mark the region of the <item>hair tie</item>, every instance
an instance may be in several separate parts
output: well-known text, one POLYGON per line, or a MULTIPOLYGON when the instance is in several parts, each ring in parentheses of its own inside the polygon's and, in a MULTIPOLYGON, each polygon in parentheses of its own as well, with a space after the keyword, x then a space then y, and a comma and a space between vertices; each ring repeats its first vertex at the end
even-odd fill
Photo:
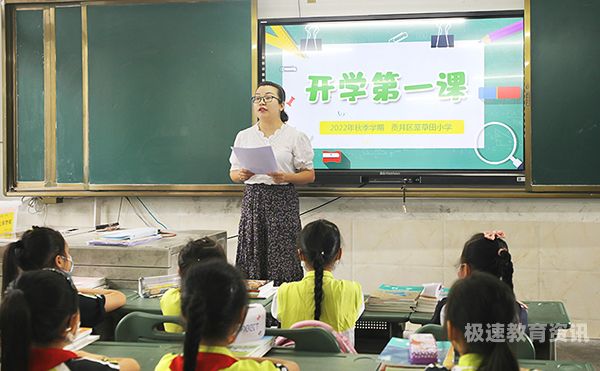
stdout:
POLYGON ((508 249, 504 247, 503 247, 499 249, 497 253, 499 257, 500 255, 501 257, 502 252, 504 251, 508 253, 508 249))
POLYGON ((24 292, 19 288, 16 287, 16 281, 18 280, 14 279, 16 280, 11 281, 7 286, 5 293, 13 292, 17 292, 22 293, 24 292))
POLYGON ((492 231, 487 231, 483 232, 484 239, 485 238, 492 241, 496 239, 497 238, 505 238, 505 234, 504 231, 500 230, 494 230, 492 231))

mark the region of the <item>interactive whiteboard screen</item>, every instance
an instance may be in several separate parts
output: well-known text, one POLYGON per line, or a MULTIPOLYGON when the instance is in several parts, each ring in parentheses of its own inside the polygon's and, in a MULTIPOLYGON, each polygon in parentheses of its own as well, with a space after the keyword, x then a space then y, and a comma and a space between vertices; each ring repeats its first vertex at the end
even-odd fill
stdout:
POLYGON ((523 162, 523 17, 480 17, 414 18, 407 19, 295 21, 261 21, 260 36, 262 54, 261 79, 281 83, 288 94, 285 108, 290 117, 289 123, 310 136, 315 153, 315 168, 346 170, 397 170, 521 172, 523 162))

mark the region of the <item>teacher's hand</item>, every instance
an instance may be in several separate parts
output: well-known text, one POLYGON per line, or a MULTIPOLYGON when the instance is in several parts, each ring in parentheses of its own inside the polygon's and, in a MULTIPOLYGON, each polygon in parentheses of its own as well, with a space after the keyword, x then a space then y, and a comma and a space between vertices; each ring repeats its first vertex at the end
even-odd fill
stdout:
POLYGON ((268 173, 267 175, 271 176, 274 182, 277 183, 287 183, 289 182, 288 175, 287 173, 279 172, 274 172, 272 173, 268 173))
POLYGON ((239 180, 240 182, 244 182, 249 179, 256 174, 246 169, 240 169, 239 172, 239 180))

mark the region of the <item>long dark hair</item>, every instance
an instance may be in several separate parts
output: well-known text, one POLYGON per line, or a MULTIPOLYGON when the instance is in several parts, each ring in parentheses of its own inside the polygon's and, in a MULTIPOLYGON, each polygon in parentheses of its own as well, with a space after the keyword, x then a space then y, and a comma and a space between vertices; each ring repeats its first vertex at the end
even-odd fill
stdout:
POLYGON ((477 233, 470 238, 465 244, 461 255, 460 262, 469 265, 474 270, 491 274, 495 276, 504 282, 513 290, 513 275, 514 269, 507 243, 501 238, 497 237, 493 240, 486 238, 483 233, 477 233))
MULTIPOLYGON (((284 108, 285 107, 286 95, 285 91, 282 86, 274 82, 268 81, 263 81, 263 82, 258 83, 257 88, 263 86, 270 86, 276 88, 278 92, 278 99, 280 104, 284 104, 284 108)), ((289 118, 285 110, 281 110, 283 111, 280 111, 280 118, 282 122, 286 123, 289 119, 289 118)))
POLYGON ((515 317, 515 296, 509 287, 490 274, 481 272, 474 272, 466 278, 456 281, 450 290, 446 306, 446 319, 454 329, 459 330, 465 337, 466 353, 477 353, 484 357, 479 369, 489 371, 506 371, 519 370, 517 360, 508 346, 507 335, 507 328, 512 322, 515 317), (485 332, 497 324, 501 325, 503 330, 502 334, 504 341, 496 342, 486 338, 485 332), (483 335, 470 337, 468 331, 474 331, 473 325, 482 326, 483 335))
POLYGON ((341 239, 338 227, 334 224, 326 220, 321 219, 310 223, 304 227, 299 236, 299 246, 305 257, 309 263, 314 269, 315 273, 315 279, 314 296, 315 306, 314 319, 319 321, 321 313, 321 305, 323 298, 323 276, 324 268, 334 262, 337 255, 341 247, 341 239))
POLYGON ((70 279, 65 273, 55 269, 45 270, 23 272, 8 288, 3 297, 0 309, 1 357, 2 370, 29 370, 29 354, 32 344, 44 346, 62 339, 64 331, 68 328, 70 319, 78 310, 78 294, 70 279))
POLYGON ((202 340, 222 341, 229 335, 232 328, 240 319, 241 312, 248 306, 247 288, 241 274, 237 269, 221 259, 210 259, 191 266, 183 279, 181 302, 182 315, 186 323, 186 328, 184 344, 184 371, 192 371, 196 369, 196 363, 198 347, 202 340))
POLYGON ((181 277, 184 277, 186 272, 191 265, 209 259, 216 258, 226 260, 226 256, 223 247, 214 240, 207 237, 190 241, 179 251, 178 260, 179 273, 181 277))
POLYGON ((5 291, 9 283, 15 279, 19 273, 19 269, 23 271, 36 270, 44 268, 55 268, 55 257, 58 255, 65 256, 65 241, 62 235, 58 231, 45 227, 33 227, 32 229, 25 232, 20 240, 9 244, 4 252, 3 263, 2 291, 5 291))

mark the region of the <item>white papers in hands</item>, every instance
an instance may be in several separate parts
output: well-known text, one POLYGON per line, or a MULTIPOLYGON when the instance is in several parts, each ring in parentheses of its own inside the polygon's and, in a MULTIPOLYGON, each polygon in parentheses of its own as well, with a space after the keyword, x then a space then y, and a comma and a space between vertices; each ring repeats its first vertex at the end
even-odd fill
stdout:
POLYGON ((231 147, 235 155, 240 163, 242 168, 246 169, 256 174, 267 174, 278 171, 278 168, 273 151, 271 146, 265 146, 263 147, 251 148, 231 147))

